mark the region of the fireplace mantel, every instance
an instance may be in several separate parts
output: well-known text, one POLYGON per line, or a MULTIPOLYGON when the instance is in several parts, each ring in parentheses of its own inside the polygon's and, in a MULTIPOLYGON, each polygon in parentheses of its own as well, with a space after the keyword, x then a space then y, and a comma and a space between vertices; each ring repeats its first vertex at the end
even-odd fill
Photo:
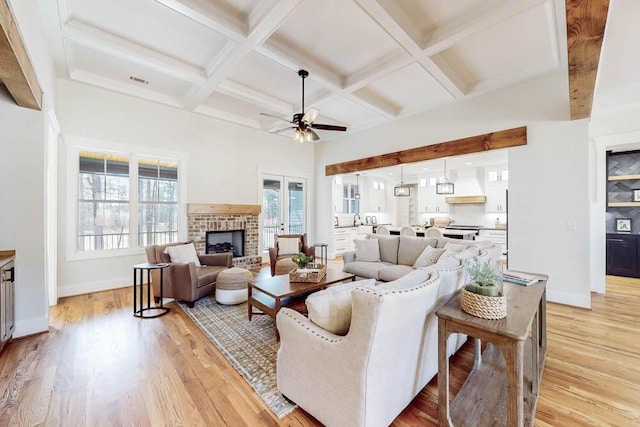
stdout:
POLYGON ((240 214, 257 215, 261 213, 261 205, 228 204, 203 204, 187 203, 187 214, 240 214))

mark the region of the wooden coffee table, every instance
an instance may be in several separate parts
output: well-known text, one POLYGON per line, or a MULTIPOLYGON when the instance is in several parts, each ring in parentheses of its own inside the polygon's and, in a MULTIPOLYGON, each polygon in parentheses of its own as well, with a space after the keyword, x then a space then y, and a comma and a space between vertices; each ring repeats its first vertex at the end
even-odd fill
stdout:
MULTIPOLYGON (((304 297, 311 293, 325 288, 330 285, 351 280, 355 281, 356 275, 336 270, 328 269, 326 275, 319 283, 294 282, 290 282, 288 274, 275 276, 259 273, 248 283, 248 319, 251 320, 253 314, 266 314, 273 318, 275 323, 276 315, 282 307, 288 307, 303 313, 306 308, 304 302, 304 297), (254 307, 261 312, 253 312, 254 307)), ((279 341, 279 334, 276 326, 276 337, 279 341)))

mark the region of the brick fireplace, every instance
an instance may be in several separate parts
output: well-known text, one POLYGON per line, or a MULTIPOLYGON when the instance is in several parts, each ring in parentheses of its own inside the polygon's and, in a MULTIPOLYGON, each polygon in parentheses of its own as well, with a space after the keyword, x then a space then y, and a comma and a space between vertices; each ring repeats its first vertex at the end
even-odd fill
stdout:
POLYGON ((263 257, 258 253, 259 247, 259 215, 261 211, 261 205, 202 204, 187 204, 188 239, 193 241, 197 252, 203 255, 206 251, 206 231, 221 231, 244 230, 244 256, 233 258, 233 266, 250 269, 261 267, 263 257))

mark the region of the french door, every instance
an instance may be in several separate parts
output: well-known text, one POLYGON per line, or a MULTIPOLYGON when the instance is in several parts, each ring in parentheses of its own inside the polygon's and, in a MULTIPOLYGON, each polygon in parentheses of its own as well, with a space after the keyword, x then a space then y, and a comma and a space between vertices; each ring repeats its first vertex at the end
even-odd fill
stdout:
POLYGON ((274 246, 274 235, 279 234, 300 234, 306 232, 307 192, 307 184, 305 178, 294 177, 265 174, 261 174, 262 188, 262 239, 263 255, 270 248, 274 246))

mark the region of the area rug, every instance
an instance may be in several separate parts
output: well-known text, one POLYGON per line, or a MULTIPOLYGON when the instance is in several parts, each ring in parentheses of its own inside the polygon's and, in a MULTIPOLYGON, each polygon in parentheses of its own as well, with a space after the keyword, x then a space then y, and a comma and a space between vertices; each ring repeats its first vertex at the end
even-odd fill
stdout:
POLYGON ((276 380, 276 360, 279 344, 275 338, 275 329, 273 321, 269 316, 261 315, 253 316, 252 320, 248 322, 247 309, 247 303, 230 306, 218 304, 211 296, 199 299, 193 308, 189 308, 184 304, 178 304, 249 384, 275 415, 281 418, 294 410, 297 406, 284 398, 277 389, 276 380))

